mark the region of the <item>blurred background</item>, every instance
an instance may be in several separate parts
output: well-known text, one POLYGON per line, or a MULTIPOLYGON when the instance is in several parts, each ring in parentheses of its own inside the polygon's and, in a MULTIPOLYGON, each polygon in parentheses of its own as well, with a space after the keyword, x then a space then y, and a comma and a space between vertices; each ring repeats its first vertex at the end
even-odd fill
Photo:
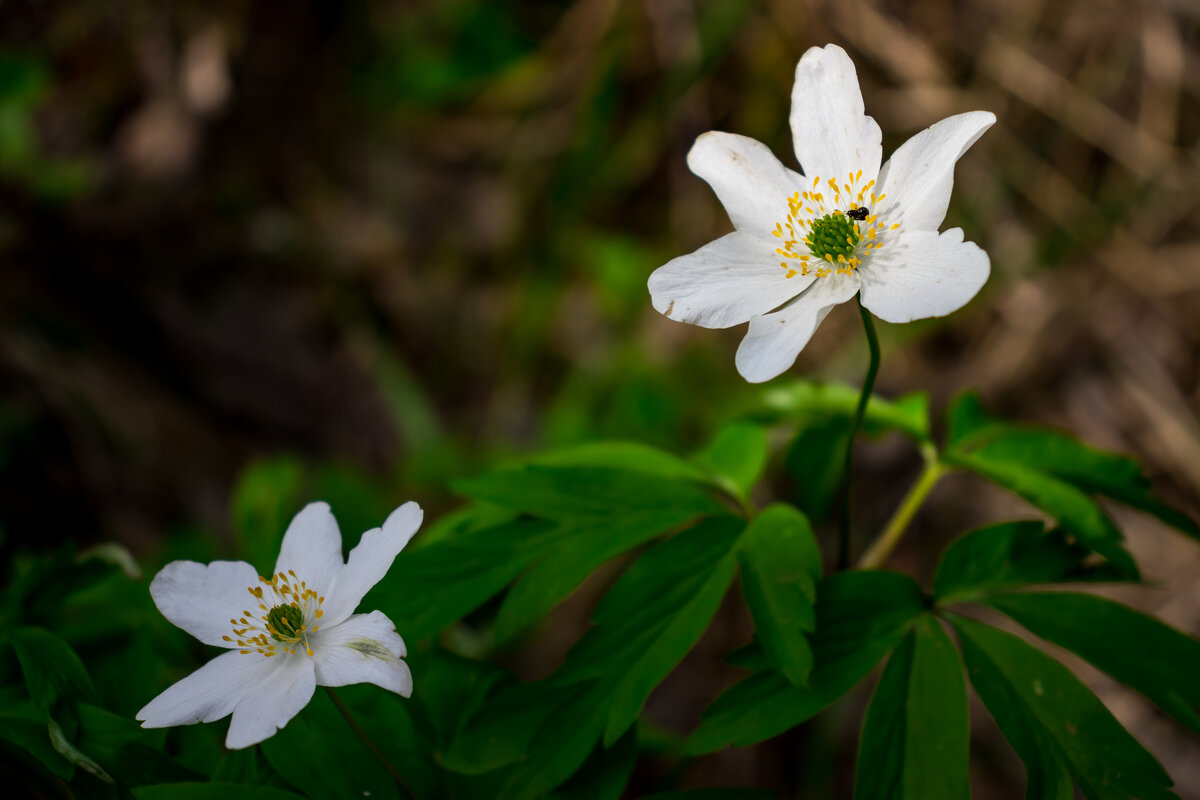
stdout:
MULTIPOLYGON (((962 388, 975 387, 995 414, 1069 429, 1093 444, 1139 456, 1163 497, 1196 514, 1200 462, 1200 6, 1188 0, 925 0, 921 2, 609 0, 273 3, 4 0, 0 6, 0 546, 5 562, 19 554, 115 540, 153 564, 183 536, 228 554, 240 524, 239 499, 266 486, 293 486, 287 517, 309 497, 330 498, 346 533, 374 526, 401 500, 419 499, 433 520, 460 504, 445 485, 513 453, 598 438, 637 438, 686 453, 758 394, 732 367, 740 331, 706 331, 664 320, 651 309, 645 283, 653 268, 731 229, 709 188, 686 169, 685 155, 696 135, 715 128, 760 138, 794 168, 787 121, 794 64, 808 46, 840 43, 857 63, 867 110, 883 127, 885 156, 913 133, 952 113, 987 108, 1000 120, 960 161, 947 227, 960 226, 992 255, 992 279, 977 299, 950 318, 897 327, 883 324, 882 394, 929 390, 937 410, 962 388)), ((699 761, 687 782, 797 787, 825 797, 851 762, 857 727, 831 720, 818 730, 699 761)), ((1110 592, 1194 634, 1200 631, 1200 550, 1146 517, 1114 510, 1152 585, 1110 592)), ((893 565, 928 578, 941 544, 973 522, 1024 511, 1018 502, 965 476, 941 485, 893 565)), ((749 633, 744 611, 734 607, 649 706, 662 723, 686 731, 729 674, 703 667, 749 633)), ((1095 672, 1067 658, 1170 770, 1183 797, 1200 793, 1196 740, 1095 672)), ((822 326, 791 374, 859 382, 867 360, 855 309, 843 305, 822 326)), ((887 440, 861 449, 862 532, 887 516, 920 462, 903 442, 887 440)), ((978 705, 974 710, 977 797, 1014 797, 1022 770, 978 705)), ((577 635, 595 592, 582 592, 512 666, 545 675, 577 635)))

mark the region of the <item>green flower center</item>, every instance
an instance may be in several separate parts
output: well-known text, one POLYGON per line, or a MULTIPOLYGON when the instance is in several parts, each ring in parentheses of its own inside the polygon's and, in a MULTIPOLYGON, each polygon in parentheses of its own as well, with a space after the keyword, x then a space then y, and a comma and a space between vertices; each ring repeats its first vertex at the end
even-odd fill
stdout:
MULTIPOLYGON (((874 179, 861 184, 862 174, 860 170, 848 173, 844 182, 814 176, 810 189, 794 192, 787 200, 788 211, 785 219, 775 224, 772 235, 781 241, 775 252, 785 258, 780 263, 785 278, 790 279, 797 275, 825 277, 835 273, 850 275, 872 251, 882 246, 881 237, 886 227, 871 210, 885 199, 886 194, 878 195, 870 190, 875 184, 874 179), (832 195, 827 199, 820 187, 827 187, 832 195)), ((896 230, 901 226, 895 223, 885 230, 896 230)))
POLYGON ((828 214, 811 222, 810 230, 804 241, 813 255, 826 261, 843 262, 850 259, 861 239, 858 223, 840 211, 828 214))
POLYGON ((267 616, 267 629, 274 640, 281 642, 296 642, 303 627, 303 614, 300 608, 292 605, 278 605, 271 609, 267 616))

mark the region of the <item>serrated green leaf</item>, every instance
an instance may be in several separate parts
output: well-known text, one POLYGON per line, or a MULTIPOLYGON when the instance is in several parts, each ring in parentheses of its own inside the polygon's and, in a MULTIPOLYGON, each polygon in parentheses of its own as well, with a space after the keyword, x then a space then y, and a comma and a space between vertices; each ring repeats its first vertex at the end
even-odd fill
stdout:
MULTIPOLYGON (((1046 752, 1029 761, 1033 730, 1040 746, 1048 746, 1053 758, 1065 767, 1090 800, 1180 800, 1170 789, 1173 782, 1155 758, 1128 733, 1098 698, 1061 664, 1015 636, 975 621, 953 616, 953 622, 960 635, 964 658, 975 689, 1009 741, 1026 763, 1027 770, 1055 792, 1060 783, 1046 752)), ((1062 795, 1042 794, 1048 798, 1062 795)))
POLYGON ((987 603, 1005 613, 1036 635, 1075 653, 1110 675, 1140 692, 1194 732, 1200 733, 1200 683, 1196 679, 1196 665, 1200 664, 1200 641, 1135 610, 1099 596, 1064 592, 1006 594, 988 598, 987 603))
POLYGON ((69 644, 55 634, 40 628, 22 627, 10 630, 7 635, 14 648, 23 671, 30 696, 37 705, 48 713, 53 713, 54 703, 60 698, 95 700, 95 690, 84 665, 69 644))
POLYGON ((802 424, 786 453, 784 467, 787 474, 791 497, 799 508, 812 520, 819 521, 827 519, 841 482, 845 466, 845 453, 848 445, 852 423, 852 417, 834 416, 810 420, 802 424))
POLYGON ((52 744, 48 734, 49 717, 29 699, 0 709, 0 737, 27 751, 31 756, 41 762, 51 773, 64 780, 70 780, 74 773, 74 764, 62 756, 52 744))
POLYGON ((924 614, 890 658, 872 698, 864 722, 857 763, 854 798, 858 800, 963 800, 969 797, 968 752, 969 731, 966 689, 961 661, 952 641, 935 617, 924 614))
POLYGON ((953 406, 948 414, 950 431, 947 452, 952 459, 971 452, 988 461, 1021 465, 1030 470, 1055 477, 1088 493, 1104 495, 1155 516, 1167 524, 1194 538, 1200 538, 1200 526, 1188 516, 1157 499, 1151 491, 1150 482, 1135 459, 1087 446, 1071 435, 1051 430, 1003 422, 988 416, 974 395, 965 395, 953 406))
POLYGON ((1090 548, 1104 557, 1115 567, 1132 579, 1137 579, 1139 574, 1136 562, 1121 544, 1121 533, 1090 496, 1068 483, 1017 464, 1001 461, 994 461, 973 452, 943 454, 943 462, 969 469, 1011 491, 1052 516, 1090 548))
POLYGON ((927 609, 922 591, 910 577, 891 572, 855 571, 828 576, 818 586, 816 629, 812 638, 815 662, 807 687, 796 687, 776 671, 757 673, 728 689, 705 710, 701 724, 687 744, 686 751, 692 754, 706 753, 728 745, 747 746, 779 734, 814 716, 860 681, 898 643, 915 620, 927 609))
POLYGON ((756 635, 772 665, 794 684, 804 686, 813 667, 813 655, 807 634, 813 630, 815 623, 816 584, 821 574, 821 562, 818 547, 807 519, 794 507, 780 504, 766 509, 754 518, 743 534, 739 544, 743 592, 755 623, 756 635))
POLYGON ((953 541, 944 553, 934 578, 934 600, 941 605, 969 601, 992 593, 1040 583, 1124 580, 1123 574, 1109 566, 1089 566, 1086 562, 1089 554, 1086 549, 1068 543, 1060 529, 1047 531, 1041 521, 1019 521, 998 524, 972 531, 953 541))
POLYGON ((681 644, 675 636, 659 641, 679 616, 694 623, 715 596, 722 593, 731 580, 735 562, 733 550, 744 524, 740 519, 722 517, 706 520, 649 549, 621 576, 593 610, 593 626, 569 652, 563 665, 551 680, 557 683, 578 683, 600 678, 623 677, 649 654, 652 667, 665 652, 674 652, 681 644))
POLYGON ((131 790, 133 797, 137 800, 301 800, 303 796, 287 791, 256 785, 229 783, 192 783, 188 782, 140 786, 131 790))
MULTIPOLYGON (((771 387, 763 393, 764 418, 770 422, 788 418, 814 416, 827 417, 832 416, 853 417, 860 393, 860 388, 842 384, 799 381, 789 385, 771 387)), ((924 394, 907 395, 893 403, 875 395, 870 398, 864 417, 864 430, 869 434, 896 430, 919 441, 930 440, 929 428, 928 399, 924 394)))
MULTIPOLYGON (((465 657, 436 648, 425 652, 411 652, 408 658, 414 675, 414 684, 421 686, 421 691, 403 703, 413 709, 417 724, 411 732, 412 738, 425 743, 430 749, 442 752, 449 750, 457 737, 474 725, 474 719, 484 706, 487 699, 512 677, 504 669, 488 661, 465 657)), ((392 737, 397 737, 397 720, 391 720, 392 737)))
POLYGON ((114 783, 113 779, 95 760, 75 746, 62 729, 58 722, 51 718, 48 722, 48 728, 49 738, 53 747, 66 759, 103 782, 110 784, 114 783))
POLYGON ((1143 473, 1139 464, 1132 458, 1091 448, 1070 436, 1050 431, 1023 427, 1007 426, 992 434, 976 452, 989 459, 1036 465, 1038 471, 1053 475, 1090 493, 1104 495, 1151 514, 1194 538, 1200 538, 1200 527, 1187 516, 1156 499, 1152 494, 1149 480, 1143 473))
POLYGON ((973 392, 966 392, 957 396, 950 404, 946 412, 947 428, 947 451, 955 450, 965 452, 977 439, 988 431, 996 422, 983 408, 978 396, 973 392))
POLYGON ((553 467, 530 465, 496 470, 474 479, 458 481, 453 484, 455 490, 478 500, 552 519, 609 518, 654 511, 688 511, 694 516, 719 513, 725 510, 708 489, 696 483, 648 473, 604 467, 553 467))
POLYGON ((512 581, 532 562, 562 546, 562 529, 555 523, 547 520, 520 519, 445 539, 430 545, 401 553, 385 578, 372 589, 363 602, 363 607, 381 609, 396 621, 403 636, 411 641, 427 638, 484 603, 512 581))
POLYGON ((605 700, 607 715, 603 742, 609 747, 635 722, 649 694, 694 646, 709 624, 732 581, 737 564, 733 549, 744 524, 739 519, 719 518, 701 524, 651 549, 625 573, 598 605, 593 617, 595 626, 568 655, 562 672, 569 675, 583 659, 600 659, 616 677, 605 700), (659 598, 670 599, 666 605, 659 598))
POLYGON ((692 516, 690 512, 652 512, 610 520, 584 520, 564 523, 563 539, 567 544, 532 566, 510 589, 498 613, 494 635, 497 643, 505 643, 524 630, 577 588, 594 570, 612 558, 688 521, 692 516))
POLYGON ((762 472, 769 454, 766 432, 761 425, 745 422, 724 426, 695 458, 697 464, 711 472, 722 487, 730 488, 737 497, 746 498, 762 472))
POLYGON ((580 769, 551 796, 556 800, 618 800, 622 795, 631 775, 637 759, 638 747, 636 728, 632 728, 608 749, 599 744, 580 769))
POLYGON ((158 747, 150 747, 149 743, 156 741, 155 731, 144 729, 134 720, 86 703, 79 703, 75 708, 80 730, 76 739, 79 749, 92 758, 120 784, 131 786, 199 780, 202 776, 175 761, 158 747))
POLYGON ((213 782, 240 784, 256 784, 259 778, 258 751, 252 747, 239 750, 230 750, 224 753, 212 775, 213 782))
POLYGON ((524 760, 534 739, 550 717, 584 690, 577 686, 550 686, 543 682, 531 683, 510 683, 488 697, 482 709, 457 735, 442 761, 446 769, 469 775, 482 774, 524 760))
POLYGON ((1052 739, 1033 713, 1000 672, 985 659, 978 658, 973 661, 966 656, 968 645, 964 645, 964 655, 972 684, 1004 736, 1026 767, 1026 783, 1025 800, 1073 800, 1076 796, 1070 775, 1058 755, 1052 739))
POLYGON ((535 455, 521 460, 521 464, 548 467, 597 467, 651 474, 666 478, 704 482, 709 478, 704 470, 687 460, 655 447, 638 442, 620 441, 607 441, 582 444, 535 455))
POLYGON ((280 731, 260 744, 261 751, 274 770, 296 789, 316 800, 339 800, 350 797, 397 798, 401 796, 396 784, 386 770, 357 738, 322 691, 315 696, 302 714, 293 719, 280 731))
POLYGON ((544 797, 574 774, 586 760, 605 727, 606 714, 605 699, 609 689, 597 681, 575 695, 572 699, 559 705, 542 726, 528 749, 530 754, 529 760, 515 769, 505 784, 501 796, 515 800, 532 800, 544 797))

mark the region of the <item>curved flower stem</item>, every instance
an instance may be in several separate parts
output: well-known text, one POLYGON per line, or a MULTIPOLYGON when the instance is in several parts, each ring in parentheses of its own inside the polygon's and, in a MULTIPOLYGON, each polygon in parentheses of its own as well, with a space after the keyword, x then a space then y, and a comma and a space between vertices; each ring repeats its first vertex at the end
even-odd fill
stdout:
POLYGON ((856 301, 863 323, 868 343, 870 358, 868 370, 855 412, 846 448, 841 489, 841 500, 842 512, 840 516, 838 570, 848 569, 850 558, 851 489, 854 444, 872 393, 880 362, 880 351, 874 324, 870 314, 862 305, 860 297, 856 296, 856 301))
POLYGON ((922 454, 925 460, 925 467, 880 535, 870 546, 856 566, 860 569, 876 569, 883 566, 899 542, 912 519, 945 470, 932 444, 926 443, 922 445, 922 454))
POLYGON ((352 715, 350 711, 333 688, 326 685, 325 689, 339 711, 355 733, 373 755, 384 767, 400 788, 412 800, 417 800, 417 796, 387 759, 352 715))

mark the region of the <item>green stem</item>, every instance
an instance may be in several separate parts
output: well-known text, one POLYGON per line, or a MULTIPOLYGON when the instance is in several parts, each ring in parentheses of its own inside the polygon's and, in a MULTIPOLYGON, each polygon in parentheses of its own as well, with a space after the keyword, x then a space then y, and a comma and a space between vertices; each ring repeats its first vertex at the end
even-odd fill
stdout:
POLYGON ((850 560, 851 502, 851 484, 852 480, 854 444, 872 393, 880 362, 880 351, 874 324, 870 314, 862 305, 861 298, 855 297, 863 323, 868 343, 870 359, 868 370, 855 412, 846 448, 841 489, 841 500, 842 512, 840 516, 838 568, 843 571, 848 568, 850 560))
POLYGON ((870 546, 857 565, 861 569, 876 569, 883 566, 903 536, 909 524, 945 470, 932 444, 927 443, 922 446, 922 454, 925 460, 925 467, 880 535, 870 546))
POLYGON ((350 711, 333 688, 326 685, 325 689, 339 711, 355 733, 373 755, 384 767, 404 793, 412 800, 417 800, 417 796, 404 780, 398 772, 390 763, 353 716, 350 711))

